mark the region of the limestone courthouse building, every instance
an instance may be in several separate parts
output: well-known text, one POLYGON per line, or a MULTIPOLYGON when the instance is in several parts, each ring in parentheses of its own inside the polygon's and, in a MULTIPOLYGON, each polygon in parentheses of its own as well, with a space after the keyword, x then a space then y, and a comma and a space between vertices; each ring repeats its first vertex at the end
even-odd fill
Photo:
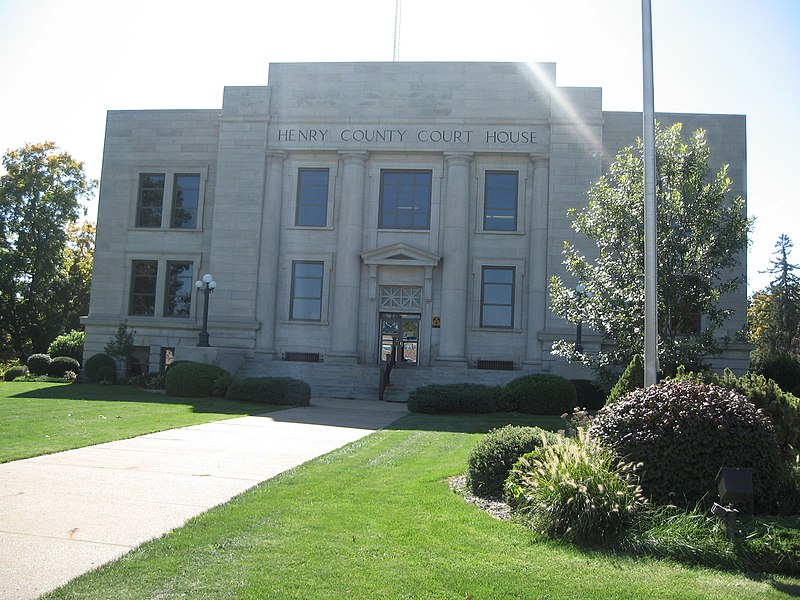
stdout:
MULTIPOLYGON (((136 332, 131 364, 154 373, 174 357, 214 362, 241 374, 294 374, 311 380, 315 393, 371 397, 377 388, 379 364, 394 354, 397 376, 415 384, 436 381, 504 381, 528 372, 574 373, 574 367, 548 352, 554 339, 575 339, 575 326, 549 312, 547 286, 550 275, 566 277, 561 250, 567 239, 591 255, 595 244, 574 234, 567 209, 586 205, 586 193, 622 147, 634 144, 642 129, 641 113, 603 112, 600 88, 556 87, 554 63, 272 63, 266 87, 225 87, 221 110, 110 111, 107 119, 90 313, 86 318, 86 357, 102 351, 122 320, 136 332), (210 347, 197 347, 207 298, 210 347), (206 274, 211 274, 217 286, 209 296, 194 286, 206 274)), ((734 194, 746 196, 745 117, 736 115, 658 114, 661 124, 684 123, 684 132, 707 129, 714 169, 728 163, 734 194)), ((745 322, 746 291, 722 299, 735 313, 719 335, 733 337, 745 322)), ((715 362, 739 369, 747 367, 747 348, 732 345, 715 362)), ((588 351, 600 349, 601 337, 586 331, 582 342, 588 351)))

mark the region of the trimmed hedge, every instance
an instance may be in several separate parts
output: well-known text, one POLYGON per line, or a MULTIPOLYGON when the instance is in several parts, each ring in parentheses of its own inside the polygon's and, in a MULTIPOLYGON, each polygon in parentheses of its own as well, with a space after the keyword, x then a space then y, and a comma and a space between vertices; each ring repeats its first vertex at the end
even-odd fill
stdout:
POLYGON ((17 366, 13 366, 6 370, 3 377, 5 381, 12 381, 18 377, 24 377, 28 372, 28 368, 22 364, 17 366))
POLYGON ((100 353, 92 356, 87 360, 84 366, 85 377, 91 382, 97 383, 104 380, 114 382, 116 381, 116 362, 111 356, 105 353, 100 353), (113 378, 108 378, 107 369, 111 369, 114 373, 113 378), (101 375, 100 371, 105 369, 107 370, 101 375))
POLYGON ((50 345, 48 349, 48 354, 53 358, 61 356, 71 357, 80 363, 83 357, 85 334, 83 331, 74 330, 67 333, 57 336, 50 345))
POLYGON ((537 427, 528 427, 507 425, 501 428, 493 429, 478 442, 471 452, 468 461, 467 483, 472 492, 482 497, 502 497, 504 483, 512 467, 519 457, 545 444, 552 443, 557 437, 557 435, 537 427))
POLYGON ((39 354, 33 354, 28 358, 27 363, 28 370, 32 375, 39 376, 44 376, 48 374, 49 366, 52 360, 48 354, 39 354))
POLYGON ((187 361, 171 365, 165 374, 165 391, 167 395, 179 397, 213 397, 215 390, 219 396, 221 383, 227 381, 230 375, 226 370, 218 366, 210 364, 187 361))
POLYGON ((63 378, 66 372, 71 371, 78 375, 80 372, 80 364, 78 360, 68 356, 57 356, 52 359, 49 365, 48 372, 48 376, 63 378))
POLYGON ((305 406, 310 405, 311 391, 310 386, 304 381, 289 377, 259 377, 257 378, 247 378, 235 379, 230 383, 225 397, 228 399, 278 405, 305 406))
POLYGON ((497 402, 498 388, 479 384, 461 383, 463 384, 434 384, 420 387, 411 392, 408 399, 407 405, 409 412, 436 414, 471 413, 491 413, 497 411, 497 402))
POLYGON ((769 418, 742 395, 731 389, 689 381, 670 380, 642 389, 638 389, 601 410, 589 429, 589 434, 613 450, 621 461, 633 463, 645 495, 655 504, 673 504, 690 508, 699 503, 710 504, 717 495, 715 479, 720 467, 736 467, 753 468, 754 507, 761 512, 775 512, 782 501, 792 495, 789 468, 783 459, 769 418))
POLYGON ((510 395, 517 410, 523 413, 539 415, 561 415, 572 411, 577 406, 577 396, 575 386, 567 379, 560 376, 548 374, 534 374, 516 378, 506 386, 505 393, 510 395))

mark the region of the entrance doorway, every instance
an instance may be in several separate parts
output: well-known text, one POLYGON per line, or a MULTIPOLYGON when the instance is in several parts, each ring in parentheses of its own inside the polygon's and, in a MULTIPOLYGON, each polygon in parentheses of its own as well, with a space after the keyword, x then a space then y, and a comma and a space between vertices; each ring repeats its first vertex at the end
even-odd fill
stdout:
POLYGON ((396 367, 418 366, 418 359, 420 314, 410 313, 380 313, 380 352, 379 361, 388 361, 393 358, 396 367))

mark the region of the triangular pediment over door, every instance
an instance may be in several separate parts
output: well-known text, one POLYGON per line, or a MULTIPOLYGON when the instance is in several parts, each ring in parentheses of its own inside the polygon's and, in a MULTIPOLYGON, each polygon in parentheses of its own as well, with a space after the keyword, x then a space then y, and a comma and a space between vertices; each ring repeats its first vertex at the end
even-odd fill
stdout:
POLYGON ((441 260, 440 256, 418 248, 408 244, 400 242, 365 252, 360 255, 365 265, 398 266, 436 267, 441 260))

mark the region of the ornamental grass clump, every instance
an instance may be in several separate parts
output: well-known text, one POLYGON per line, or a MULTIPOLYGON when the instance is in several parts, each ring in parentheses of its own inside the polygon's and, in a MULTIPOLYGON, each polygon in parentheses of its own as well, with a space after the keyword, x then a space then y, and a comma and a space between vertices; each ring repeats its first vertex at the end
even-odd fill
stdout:
POLYGON ((616 461, 614 454, 588 436, 585 431, 580 431, 578 437, 560 438, 556 443, 544 445, 521 457, 511 470, 505 485, 507 499, 514 509, 528 520, 533 528, 548 537, 581 545, 612 545, 620 538, 646 503, 631 468, 616 461))

